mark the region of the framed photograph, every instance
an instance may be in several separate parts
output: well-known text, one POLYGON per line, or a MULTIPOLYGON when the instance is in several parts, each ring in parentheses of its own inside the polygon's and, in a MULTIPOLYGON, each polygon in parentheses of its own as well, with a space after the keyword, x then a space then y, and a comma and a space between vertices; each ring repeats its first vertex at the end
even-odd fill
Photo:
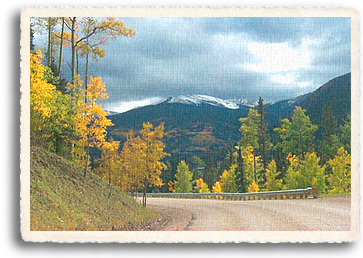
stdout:
POLYGON ((359 30, 359 14, 353 9, 293 8, 232 8, 182 7, 126 8, 24 8, 21 15, 21 231, 24 241, 37 242, 201 243, 252 242, 349 242, 359 239, 359 30))

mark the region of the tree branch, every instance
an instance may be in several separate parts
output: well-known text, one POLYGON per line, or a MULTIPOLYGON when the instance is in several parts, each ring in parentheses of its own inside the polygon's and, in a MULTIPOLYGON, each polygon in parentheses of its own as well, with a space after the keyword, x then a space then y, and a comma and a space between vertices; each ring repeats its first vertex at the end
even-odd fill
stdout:
MULTIPOLYGON (((72 28, 70 27, 69 26, 66 21, 65 23, 64 21, 64 23, 68 29, 72 31, 72 28)), ((68 18, 72 20, 70 17, 68 18)))
POLYGON ((95 27, 90 34, 87 35, 80 39, 76 42, 75 46, 79 45, 77 44, 84 40, 92 36, 97 30, 98 29, 101 27, 95 27))

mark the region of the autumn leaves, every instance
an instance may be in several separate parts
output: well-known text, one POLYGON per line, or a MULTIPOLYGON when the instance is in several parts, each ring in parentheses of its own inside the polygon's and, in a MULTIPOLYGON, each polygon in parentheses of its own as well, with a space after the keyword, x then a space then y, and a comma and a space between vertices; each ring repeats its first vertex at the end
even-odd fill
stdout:
MULTIPOLYGON (((82 88, 83 82, 76 75, 74 84, 68 83, 66 93, 62 93, 53 85, 47 82, 44 75, 45 66, 41 64, 41 53, 31 54, 30 98, 31 108, 31 144, 40 145, 46 148, 62 154, 84 167, 85 178, 90 167, 90 149, 97 149, 101 151, 101 158, 95 162, 99 167, 95 170, 112 185, 118 187, 123 191, 128 192, 142 191, 146 193, 148 186, 155 186, 159 187, 163 185, 160 175, 166 166, 161 160, 169 154, 164 152, 165 145, 161 140, 164 133, 164 123, 154 128, 151 123, 144 123, 139 135, 130 132, 123 147, 120 152, 120 142, 112 139, 107 140, 107 127, 112 126, 111 120, 107 118, 108 112, 102 108, 101 101, 108 98, 105 85, 100 77, 91 77, 86 91, 82 88)), ((146 196, 144 195, 144 205, 146 205, 146 196)))
MULTIPOLYGON (((106 87, 101 77, 88 76, 89 56, 95 61, 99 58, 105 56, 105 51, 103 47, 109 40, 115 40, 118 36, 131 37, 135 35, 134 30, 126 27, 123 22, 112 17, 108 17, 104 19, 88 17, 45 17, 33 19, 31 29, 31 63, 30 68, 31 144, 41 146, 69 158, 83 167, 85 178, 90 169, 98 173, 109 182, 109 186, 113 185, 126 192, 142 191, 145 193, 149 185, 159 187, 163 184, 160 178, 161 172, 167 166, 161 161, 167 154, 163 151, 165 146, 161 140, 164 132, 164 125, 162 124, 155 128, 149 123, 144 123, 139 135, 130 132, 126 142, 120 152, 120 142, 112 139, 107 139, 107 128, 114 125, 107 116, 108 112, 101 107, 102 100, 107 99, 106 87), (60 77, 63 60, 63 47, 70 47, 71 53, 71 82, 65 83, 60 77), (47 66, 42 64, 42 56, 40 51, 36 52, 33 40, 34 30, 40 33, 47 32, 47 49, 45 59, 47 66), (101 151, 101 157, 93 162, 91 167, 90 150, 97 150, 101 151), (85 58, 84 82, 81 79, 79 65, 79 58, 85 58), (58 53, 59 67, 54 63, 58 47, 58 53)), ((144 206, 147 201, 144 197, 144 206)))
POLYGON ((160 177, 163 170, 167 167, 161 160, 168 155, 164 150, 165 146, 162 140, 164 132, 164 124, 162 123, 155 128, 151 123, 144 123, 139 135, 135 135, 132 131, 128 134, 127 139, 120 152, 119 149, 119 142, 111 139, 109 143, 104 144, 102 148, 102 156, 100 160, 100 168, 97 170, 104 179, 108 180, 109 184, 118 188, 122 191, 131 193, 143 191, 143 199, 143 205, 146 206, 146 193, 149 186, 156 187, 161 187, 163 183, 160 177))

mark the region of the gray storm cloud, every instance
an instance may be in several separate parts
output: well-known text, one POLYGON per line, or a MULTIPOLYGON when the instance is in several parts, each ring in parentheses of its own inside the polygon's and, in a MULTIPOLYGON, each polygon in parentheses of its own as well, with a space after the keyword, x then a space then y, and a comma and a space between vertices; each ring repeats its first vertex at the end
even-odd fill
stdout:
MULTIPOLYGON (((107 105, 114 107, 123 103, 131 103, 136 106, 138 101, 187 94, 203 94, 226 99, 231 98, 243 98, 256 99, 260 96, 269 101, 273 101, 293 97, 313 90, 334 77, 350 72, 350 18, 270 18, 119 18, 128 26, 136 31, 135 38, 119 38, 106 46, 106 57, 90 64, 90 74, 102 77, 106 84, 110 98, 106 101, 107 105)), ((65 64, 64 76, 69 76, 69 69, 65 64)), ((84 62, 81 58, 80 63, 81 74, 84 69, 84 62)), ((69 50, 66 50, 65 61, 69 55, 69 50)))

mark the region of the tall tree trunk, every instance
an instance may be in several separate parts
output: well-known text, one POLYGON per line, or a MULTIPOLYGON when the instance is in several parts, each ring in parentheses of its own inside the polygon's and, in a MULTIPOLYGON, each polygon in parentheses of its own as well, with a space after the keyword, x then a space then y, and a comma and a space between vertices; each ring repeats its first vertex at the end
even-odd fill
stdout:
POLYGON ((71 63, 71 73, 72 79, 71 77, 72 83, 73 84, 75 84, 74 78, 75 76, 75 54, 76 50, 75 39, 75 31, 76 17, 72 17, 74 18, 70 20, 72 21, 71 28, 71 63))
POLYGON ((146 196, 147 184, 146 180, 145 180, 143 192, 143 207, 146 207, 146 196))
MULTIPOLYGON (((50 58, 49 56, 50 60, 50 67, 53 68, 53 63, 54 65, 53 58, 54 45, 55 44, 51 43, 50 48, 50 58)), ((51 35, 51 41, 52 43, 54 39, 51 35)))
POLYGON ((254 166, 254 179, 257 184, 256 166, 256 161, 255 148, 253 151, 254 166))
POLYGON ((265 140, 262 145, 262 151, 263 159, 263 163, 264 173, 266 170, 267 165, 266 162, 266 153, 265 140))
POLYGON ((109 185, 111 188, 111 157, 110 155, 109 160, 108 168, 109 180, 109 185))
POLYGON ((60 42, 59 57, 58 71, 58 75, 59 77, 61 73, 62 59, 63 43, 64 27, 64 16, 62 19, 61 36, 60 42))
POLYGON ((86 160, 85 164, 84 177, 88 176, 87 175, 88 164, 89 150, 89 140, 87 139, 86 154, 86 160))
POLYGON ((111 190, 112 192, 111 185, 111 154, 109 157, 109 163, 108 168, 109 172, 108 170, 109 174, 109 187, 110 189, 109 196, 111 196, 111 190))
POLYGON ((299 141, 300 143, 301 155, 304 160, 304 152, 303 148, 302 133, 300 129, 299 134, 299 141))
POLYGON ((239 184, 240 192, 244 192, 245 190, 244 172, 243 168, 243 164, 242 151, 241 146, 239 146, 238 153, 238 157, 237 161, 239 172, 239 184))
POLYGON ((76 73, 78 76, 79 72, 79 54, 77 48, 76 50, 76 73))
MULTIPOLYGON (((76 17, 73 17, 73 19, 71 19, 71 81, 74 86, 75 82, 75 76, 74 72, 75 66, 75 48, 76 50, 75 41, 75 33, 76 17)), ((74 102, 75 92, 74 87, 72 87, 70 94, 71 101, 74 102)), ((76 112, 76 106, 75 104, 72 108, 74 113, 76 112)), ((87 165, 86 163, 85 173, 85 177, 87 173, 87 168, 88 164, 87 165)), ((74 143, 72 143, 71 148, 71 149, 74 148, 74 143)), ((88 155, 87 157, 87 163, 88 163, 88 155)))
POLYGON ((47 52, 47 65, 50 66, 50 60, 51 44, 51 23, 50 19, 52 18, 48 18, 47 20, 48 24, 48 37, 47 52))
MULTIPOLYGON (((146 172, 147 177, 149 174, 148 166, 150 158, 149 160, 149 152, 150 148, 149 141, 147 141, 146 144, 147 148, 146 146, 146 162, 145 160, 146 167, 145 165, 146 169, 147 174, 146 172)), ((144 180, 143 202, 143 207, 146 207, 146 195, 147 181, 148 181, 146 176, 144 180)))
MULTIPOLYGON (((85 102, 87 105, 87 97, 88 81, 88 69, 89 57, 89 53, 87 52, 86 56, 86 60, 85 75, 85 102)), ((88 43, 88 38, 87 40, 87 45, 88 43)))

